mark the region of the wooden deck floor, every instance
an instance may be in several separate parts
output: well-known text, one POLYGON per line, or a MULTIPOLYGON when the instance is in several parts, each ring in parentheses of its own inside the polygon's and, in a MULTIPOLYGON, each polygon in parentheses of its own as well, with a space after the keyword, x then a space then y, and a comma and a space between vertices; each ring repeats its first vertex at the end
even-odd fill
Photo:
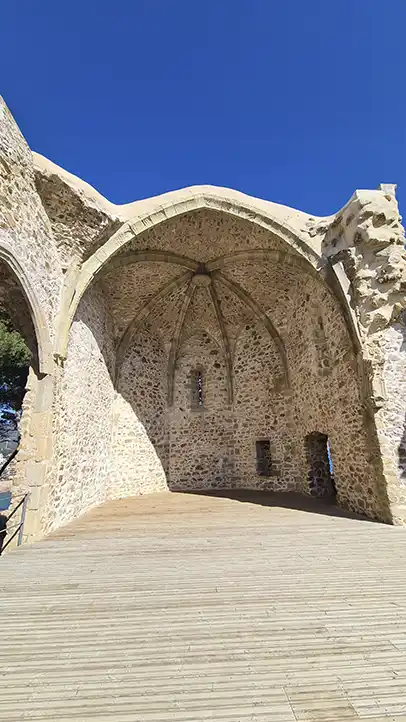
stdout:
POLYGON ((0 559, 1 598, 0 695, 0 721, 37 720, 55 722, 294 722, 323 722, 345 720, 406 720, 406 530, 331 514, 327 508, 309 503, 305 509, 282 507, 280 497, 245 496, 244 500, 169 493, 117 501, 104 505, 40 543, 13 551, 0 559))

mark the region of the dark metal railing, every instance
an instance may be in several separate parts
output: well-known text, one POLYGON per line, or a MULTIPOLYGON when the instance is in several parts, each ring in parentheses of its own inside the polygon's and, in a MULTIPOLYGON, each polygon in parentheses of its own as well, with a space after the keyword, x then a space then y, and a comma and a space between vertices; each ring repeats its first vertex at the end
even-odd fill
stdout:
POLYGON ((25 493, 19 502, 13 510, 8 516, 5 516, 6 520, 6 525, 4 530, 0 532, 0 553, 1 555, 15 537, 18 534, 17 542, 17 546, 22 545, 24 525, 29 497, 29 493, 25 493), (21 506, 21 513, 20 522, 10 528, 9 522, 20 508, 21 506), (1 536, 5 537, 7 533, 10 533, 11 529, 13 530, 11 535, 3 546, 1 546, 1 536))
POLYGON ((8 457, 2 465, 1 464, 0 471, 0 476, 15 457, 16 456, 19 449, 18 445, 14 450, 8 457))

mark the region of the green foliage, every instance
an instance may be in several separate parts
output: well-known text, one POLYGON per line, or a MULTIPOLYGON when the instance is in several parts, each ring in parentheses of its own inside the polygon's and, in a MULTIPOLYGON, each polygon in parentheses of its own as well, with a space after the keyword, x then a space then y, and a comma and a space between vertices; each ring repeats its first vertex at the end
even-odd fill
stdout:
POLYGON ((0 320, 0 403, 6 403, 17 408, 21 405, 27 377, 27 368, 30 362, 31 354, 25 343, 23 338, 18 331, 12 329, 10 322, 4 318, 0 320))

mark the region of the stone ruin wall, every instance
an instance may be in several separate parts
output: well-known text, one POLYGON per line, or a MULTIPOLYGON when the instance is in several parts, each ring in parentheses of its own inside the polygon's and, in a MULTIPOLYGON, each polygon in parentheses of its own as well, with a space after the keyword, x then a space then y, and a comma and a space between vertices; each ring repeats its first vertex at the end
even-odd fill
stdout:
POLYGON ((308 491, 307 465, 304 441, 307 435, 316 432, 327 434, 330 444, 338 502, 346 508, 374 517, 382 511, 381 491, 375 481, 377 474, 371 460, 371 441, 365 425, 365 414, 357 371, 357 361, 338 304, 328 291, 318 284, 307 282, 292 309, 292 321, 296 330, 289 335, 287 350, 292 376, 292 442, 299 454, 299 465, 303 491, 308 491))
POLYGON ((287 426, 284 442, 284 478, 292 480, 287 488, 308 493, 307 465, 304 440, 307 435, 316 431, 326 434, 330 440, 339 501, 344 506, 373 516, 382 510, 382 489, 373 482, 378 473, 371 459, 371 439, 366 430, 364 405, 361 396, 361 382, 358 376, 357 361, 339 304, 319 278, 313 278, 306 274, 299 278, 285 269, 283 276, 288 279, 288 287, 282 288, 280 280, 273 275, 273 270, 252 262, 228 271, 229 277, 241 282, 245 277, 247 287, 252 295, 268 312, 285 344, 291 387, 284 399, 287 426), (275 289, 279 303, 272 303, 269 292, 270 287, 275 289))
POLYGON ((404 310, 406 306, 406 265, 405 238, 395 194, 395 186, 381 185, 379 191, 357 191, 346 206, 337 214, 327 228, 322 223, 315 227, 314 233, 321 233, 323 237, 322 250, 332 263, 341 262, 350 281, 350 302, 357 318, 362 348, 365 392, 379 445, 379 463, 381 467, 381 486, 385 487, 384 494, 390 506, 390 519, 396 524, 406 524, 406 487, 403 472, 406 396, 406 348, 404 342, 404 310))
POLYGON ((285 474, 284 446, 289 434, 286 423, 288 415, 283 395, 275 395, 275 404, 270 404, 268 394, 274 390, 274 380, 280 377, 280 362, 270 338, 257 323, 242 329, 236 352, 235 403, 233 410, 228 402, 225 363, 218 345, 206 332, 187 338, 181 347, 175 373, 174 406, 167 408, 167 375, 168 359, 153 328, 139 332, 127 352, 119 377, 115 407, 122 415, 117 415, 113 433, 112 494, 143 493, 164 489, 183 490, 242 487, 257 489, 285 489, 295 484, 285 474), (258 477, 256 473, 255 442, 256 438, 270 438, 273 458, 273 479, 258 477), (204 405, 202 409, 193 407, 191 381, 193 371, 198 368, 203 372, 204 405))
MULTIPOLYGON (((77 498, 75 509, 109 498, 170 488, 183 490, 238 486, 256 489, 293 490, 309 493, 305 444, 305 436, 318 430, 330 439, 339 502, 344 506, 371 516, 381 515, 382 495, 376 483, 376 469, 371 458, 371 440, 367 434, 356 360, 338 303, 320 280, 306 275, 300 278, 293 271, 288 286, 280 286, 289 270, 276 277, 275 269, 266 271, 265 266, 249 262, 227 270, 227 275, 235 281, 248 283, 249 289, 269 314, 285 343, 291 384, 290 390, 281 388, 282 367, 279 355, 268 334, 244 310, 232 310, 218 288, 219 298, 228 319, 234 358, 234 409, 230 407, 227 395, 227 374, 221 343, 208 312, 208 300, 197 290, 189 309, 176 363, 174 403, 172 409, 167 407, 167 372, 172 330, 163 313, 136 333, 122 360, 114 393, 110 374, 108 385, 112 405, 111 448, 105 440, 102 458, 110 460, 107 492, 99 485, 98 490, 77 498), (255 440, 269 437, 273 464, 272 477, 264 478, 256 473, 255 440), (205 406, 203 411, 191 408, 191 372, 197 368, 203 369, 205 406), (274 289, 276 296, 270 298, 268 289, 274 289)), ((110 310, 115 325, 121 324, 131 311, 131 284, 129 276, 125 286, 128 299, 122 308, 123 290, 118 272, 114 272, 116 292, 110 297, 118 304, 110 310)), ((143 278, 152 278, 148 268, 143 268, 143 278)))
POLYGON ((387 327, 381 335, 379 342, 383 354, 384 360, 382 371, 383 387, 385 398, 381 408, 375 412, 375 417, 381 449, 383 464, 383 468, 387 481, 387 494, 391 507, 393 519, 395 523, 406 525, 406 331, 404 313, 402 313, 397 322, 387 327))
POLYGON ((234 352, 235 431, 234 440, 235 466, 237 486, 248 488, 281 491, 295 490, 297 481, 289 461, 290 426, 291 418, 289 391, 279 386, 282 373, 282 364, 273 340, 260 322, 243 325, 236 342, 234 352), (257 475, 256 440, 270 439, 271 477, 257 475))
POLYGON ((62 272, 49 221, 36 189, 32 153, 5 104, 0 97, 0 246, 9 249, 22 267, 27 278, 40 303, 47 321, 49 336, 54 336, 54 320, 58 311, 62 281, 62 272))
POLYGON ((167 358, 159 337, 149 324, 144 324, 133 340, 124 357, 118 374, 113 412, 113 429, 109 489, 109 498, 138 494, 143 494, 166 490, 169 467, 169 422, 167 412, 167 358))
MULTIPOLYGON (((199 328, 201 309, 191 307, 190 326, 180 341, 175 372, 175 404, 169 411, 166 367, 171 345, 164 310, 132 339, 116 380, 114 350, 118 314, 100 284, 86 292, 74 319, 65 366, 49 365, 45 377, 31 368, 22 422, 22 441, 16 464, 16 488, 31 488, 30 514, 32 534, 40 533, 38 518, 41 509, 43 529, 53 528, 107 498, 165 488, 167 483, 190 484, 189 473, 197 486, 225 484, 309 491, 304 437, 316 430, 329 435, 340 504, 389 521, 388 503, 395 523, 406 523, 406 385, 405 320, 406 291, 404 237, 393 188, 383 185, 380 191, 357 191, 345 208, 330 219, 316 219, 288 211, 309 238, 309 244, 344 269, 350 283, 348 295, 360 337, 360 349, 356 358, 338 302, 322 284, 303 272, 301 279, 282 264, 287 287, 270 271, 254 265, 226 270, 231 280, 247 283, 248 290, 268 313, 285 344, 290 378, 290 391, 281 389, 280 355, 246 309, 235 312, 224 288, 217 288, 234 354, 234 409, 230 408, 221 342, 208 320, 199 328), (188 409, 191 370, 201 363, 206 375, 207 409, 202 413, 188 409), (255 473, 255 438, 270 438, 275 474, 269 481, 255 473), (139 393, 144 386, 151 388, 159 401, 156 409, 139 393), (272 398, 263 414, 264 400, 272 398), (191 444, 191 428, 197 444, 191 444)), ((3 102, 0 106, 0 249, 17 259, 31 291, 43 313, 40 324, 46 338, 57 338, 64 288, 72 287, 81 265, 124 221, 108 201, 92 198, 63 172, 34 158, 3 102)), ((143 244, 209 261, 215 246, 217 255, 270 245, 281 253, 286 243, 268 231, 246 223, 216 211, 204 211, 197 222, 193 214, 183 216, 182 230, 170 220, 129 242, 123 254, 143 244)), ((263 209, 267 203, 255 201, 263 209)))
MULTIPOLYGON (((331 294, 309 280, 300 293, 290 294, 291 305, 288 314, 284 308, 281 326, 287 349, 292 388, 288 391, 280 389, 281 363, 274 346, 260 324, 244 325, 236 342, 234 361, 234 412, 229 406, 227 398, 226 369, 218 345, 205 333, 188 339, 181 348, 176 370, 174 406, 170 413, 170 437, 169 486, 176 489, 209 488, 236 486, 309 492, 304 440, 308 433, 319 431, 328 435, 331 442, 336 480, 340 501, 351 508, 374 515, 380 503, 371 480, 375 475, 370 463, 360 392, 356 378, 356 363, 346 328, 331 294), (273 463, 273 477, 264 479, 256 474, 255 439, 270 438, 273 463), (202 369, 204 382, 204 410, 191 409, 191 372, 197 368, 202 369)), ((137 456, 135 442, 129 442, 130 453, 123 457, 127 478, 134 479, 141 469, 148 469, 142 481, 125 487, 131 493, 131 488, 145 492, 150 488, 147 482, 154 467, 161 475, 165 467, 155 463, 161 456, 150 445, 150 440, 165 436, 167 422, 165 417, 167 360, 157 342, 153 357, 147 355, 147 336, 141 337, 131 348, 120 375, 119 396, 131 402, 132 411, 137 410, 134 421, 144 436, 145 450, 137 456), (147 390, 157 402, 158 415, 151 409, 150 416, 162 431, 152 431, 145 437, 145 429, 152 429, 142 396, 147 390), (155 357, 162 359, 158 367, 151 359, 155 357), (142 374, 135 372, 140 365, 144 367, 142 374)), ((131 424, 116 427, 116 437, 122 437, 114 467, 119 470, 118 459, 123 455, 131 424)), ((116 492, 120 485, 115 481, 116 492)))
MULTIPOLYGON (((85 261, 92 253, 96 252, 121 224, 120 220, 113 213, 113 217, 97 200, 98 194, 93 191, 94 198, 90 197, 83 192, 82 187, 84 183, 78 184, 76 179, 66 172, 60 173, 61 170, 45 159, 35 154, 33 159, 34 163, 35 185, 48 219, 60 263, 64 271, 74 265, 85 261)), ((105 201, 106 206, 110 205, 105 201)))
POLYGON ((46 530, 55 528, 77 517, 87 509, 106 500, 108 496, 113 405, 114 401, 114 353, 110 315, 103 295, 97 286, 92 286, 80 303, 70 332, 67 359, 57 381, 54 404, 55 469, 49 481, 48 505, 44 512, 44 525, 46 530))
POLYGON ((27 534, 35 535, 41 533, 39 509, 44 506, 46 494, 46 479, 51 467, 53 457, 51 423, 52 393, 53 392, 51 342, 55 335, 55 322, 59 307, 62 278, 62 273, 48 218, 36 190, 32 154, 27 144, 3 100, 0 98, 0 271, 2 282, 0 301, 19 327, 33 353, 33 360, 28 379, 20 430, 21 436, 18 453, 8 468, 9 476, 13 486, 13 506, 19 501, 21 493, 30 491, 29 505, 25 527, 27 534), (35 301, 37 339, 33 325, 33 307, 28 305, 35 301), (41 369, 37 358, 41 350, 41 369), (40 371, 48 374, 45 378, 40 371))
POLYGON ((176 490, 208 489, 231 486, 235 475, 234 468, 234 459, 233 418, 229 408, 227 394, 226 369, 223 356, 218 344, 206 331, 202 332, 187 338, 181 346, 175 372, 175 388, 173 406, 170 411, 171 424, 170 439, 170 487, 176 490), (203 381, 203 404, 201 408, 192 402, 197 392, 192 388, 194 370, 201 370, 203 381))

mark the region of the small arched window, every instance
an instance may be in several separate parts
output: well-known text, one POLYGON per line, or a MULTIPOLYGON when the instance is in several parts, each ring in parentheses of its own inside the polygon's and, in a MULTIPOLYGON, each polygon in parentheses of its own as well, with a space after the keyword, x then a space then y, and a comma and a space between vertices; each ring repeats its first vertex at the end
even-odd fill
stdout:
POLYGON ((191 373, 191 405, 192 409, 203 409, 204 405, 203 373, 201 369, 194 369, 191 373))

